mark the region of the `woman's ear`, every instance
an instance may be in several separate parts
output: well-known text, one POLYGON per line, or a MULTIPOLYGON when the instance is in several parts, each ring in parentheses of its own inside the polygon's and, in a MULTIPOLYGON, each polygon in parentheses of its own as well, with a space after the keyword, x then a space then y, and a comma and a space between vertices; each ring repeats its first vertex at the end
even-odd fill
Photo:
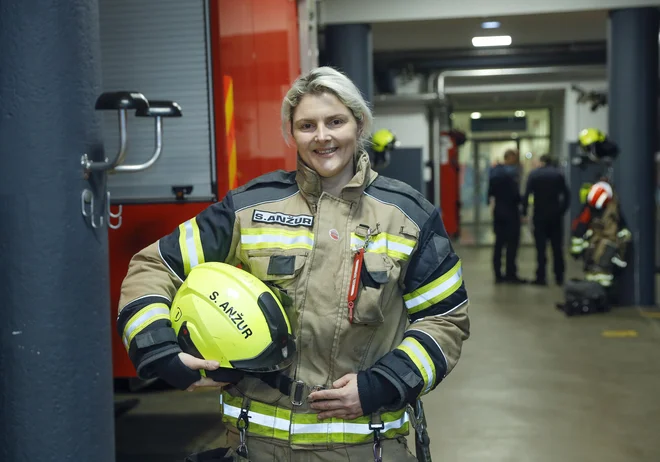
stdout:
POLYGON ((364 129, 364 125, 362 121, 361 120, 357 120, 357 135, 358 139, 362 137, 363 135, 364 129))

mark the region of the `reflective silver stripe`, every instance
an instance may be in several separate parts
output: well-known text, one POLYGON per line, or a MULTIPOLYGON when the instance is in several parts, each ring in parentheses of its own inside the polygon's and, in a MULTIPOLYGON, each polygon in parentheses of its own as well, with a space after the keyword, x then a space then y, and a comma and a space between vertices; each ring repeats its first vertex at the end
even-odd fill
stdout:
MULTIPOLYGON (((411 328, 409 331, 415 331, 420 333, 426 336, 433 341, 436 346, 442 355, 447 366, 449 363, 446 356, 444 351, 436 339, 425 331, 411 328)), ((467 303, 467 299, 466 301, 458 305, 459 307, 466 303, 467 303)), ((446 375, 446 369, 443 378, 443 380, 446 375)))
MULTIPOLYGON (((382 248, 408 255, 412 254, 414 247, 385 238, 375 238, 374 240, 369 242, 366 251, 376 251, 382 248)), ((351 249, 356 250, 363 247, 365 240, 355 236, 351 236, 351 249)))
POLYGON ((123 310, 126 306, 130 305, 130 304, 145 298, 150 298, 155 297, 162 298, 167 304, 171 304, 171 300, 167 297, 159 294, 146 294, 148 295, 141 296, 126 303, 122 309, 123 310))
POLYGON ((388 249, 389 249, 408 255, 410 255, 414 249, 415 248, 407 245, 392 241, 388 241, 387 245, 388 249))
POLYGON ((314 240, 308 236, 291 236, 275 234, 257 234, 257 235, 241 234, 241 243, 244 244, 276 243, 291 245, 304 244, 309 246, 313 246, 314 240))
POLYGON ((405 304, 408 310, 410 310, 421 304, 431 300, 435 297, 442 294, 462 279, 462 267, 459 267, 455 274, 445 281, 434 288, 416 297, 406 301, 405 304))
MULTIPOLYGON (((290 422, 288 420, 251 411, 248 412, 249 422, 267 427, 285 431, 289 431, 290 422)), ((238 418, 241 412, 240 408, 224 403, 222 403, 223 407, 223 414, 234 418, 238 418)))
POLYGON ((428 379, 428 383, 423 392, 423 393, 427 393, 431 388, 435 381, 434 368, 430 362, 431 360, 429 354, 425 351, 420 351, 420 350, 415 342, 411 341, 410 337, 403 340, 402 344, 408 347, 417 357, 420 362, 424 368, 428 379))
POLYGON ((187 220, 184 224, 186 232, 186 236, 185 241, 189 256, 190 262, 190 269, 191 269, 198 265, 198 257, 194 239, 194 233, 192 224, 192 220, 187 220))
POLYGON ((159 255, 163 263, 169 270, 179 281, 184 282, 181 278, 172 268, 167 262, 163 256, 161 251, 160 244, 160 239, 157 246, 159 255))
MULTIPOLYGON (((327 434, 331 433, 342 434, 351 434, 368 435, 373 433, 368 424, 341 422, 315 423, 314 424, 300 423, 291 423, 286 419, 267 415, 248 410, 249 422, 270 428, 288 432, 292 434, 327 434)), ((394 421, 384 422, 383 434, 389 430, 402 428, 409 420, 407 412, 404 412, 401 418, 394 421)), ((241 408, 225 403, 221 394, 220 401, 223 414, 237 419, 241 412, 241 408)), ((297 416, 306 417, 307 415, 293 414, 293 421, 297 416)))
MULTIPOLYGON (((369 428, 369 424, 362 424, 343 422, 330 422, 326 423, 304 424, 292 423, 291 434, 328 434, 332 433, 341 434, 350 434, 369 435, 374 431, 369 428)), ((398 429, 404 426, 409 420, 407 412, 404 412, 401 418, 397 420, 389 422, 384 422, 384 429, 380 432, 384 433, 393 429, 398 429)))
POLYGON ((123 342, 125 347, 128 348, 128 340, 135 329, 148 322, 152 318, 165 315, 169 316, 170 312, 168 308, 160 306, 156 306, 151 308, 143 310, 143 312, 140 312, 139 316, 135 318, 125 327, 123 335, 123 342))

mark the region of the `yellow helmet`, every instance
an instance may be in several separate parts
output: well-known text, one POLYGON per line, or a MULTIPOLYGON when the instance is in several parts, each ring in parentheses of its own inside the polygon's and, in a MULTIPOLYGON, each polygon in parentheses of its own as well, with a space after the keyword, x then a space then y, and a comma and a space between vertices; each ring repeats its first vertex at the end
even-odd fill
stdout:
POLYGON ((272 372, 286 368, 291 364, 296 350, 294 337, 288 317, 279 300, 263 282, 248 272, 227 264, 216 262, 210 262, 195 266, 179 289, 172 303, 170 314, 172 324, 182 351, 202 359, 219 361, 221 367, 215 371, 199 371, 217 381, 234 382, 240 379, 244 373, 272 372))
MULTIPOLYGON (((582 130, 579 134, 579 143, 582 150, 586 155, 586 158, 595 163, 602 163, 611 164, 613 160, 617 157, 619 150, 617 145, 607 137, 605 133, 595 128, 588 128, 582 130)), ((575 163, 580 164, 585 160, 577 157, 575 163)))
POLYGON ((606 135, 601 131, 595 128, 588 128, 582 130, 579 134, 579 141, 581 146, 586 149, 595 143, 602 142, 606 140, 606 135))
POLYGON ((372 137, 373 149, 377 152, 383 152, 390 149, 394 148, 397 144, 396 137, 393 132, 387 129, 382 129, 375 132, 372 137))

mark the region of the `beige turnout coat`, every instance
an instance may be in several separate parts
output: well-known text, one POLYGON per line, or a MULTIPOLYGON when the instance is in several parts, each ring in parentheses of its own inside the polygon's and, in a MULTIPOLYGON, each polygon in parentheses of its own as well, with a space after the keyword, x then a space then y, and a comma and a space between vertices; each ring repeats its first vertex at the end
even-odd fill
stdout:
MULTIPOLYGON (((287 294, 286 308, 296 336, 297 354, 286 375, 305 384, 307 393, 314 385, 331 387, 332 382, 348 373, 372 368, 394 383, 401 396, 396 405, 382 411, 385 438, 408 433, 408 420, 404 407, 435 388, 458 362, 463 341, 469 337, 468 302, 460 261, 449 242, 438 211, 421 194, 405 184, 379 175, 370 168, 367 154, 356 155, 356 174, 337 197, 322 192, 319 176, 300 162, 296 172, 271 172, 240 187, 134 257, 122 287, 118 328, 138 372, 150 361, 179 350, 171 342, 142 355, 134 340, 142 332, 168 324, 164 310, 155 310, 150 323, 149 308, 168 306, 182 282, 195 264, 216 260, 239 266, 287 294), (370 232, 353 322, 348 321, 348 293, 355 250, 363 246, 366 235, 370 232)), ((250 413, 249 433, 293 446, 329 446, 370 442, 369 416, 347 422, 335 418, 321 423, 306 402, 294 407, 290 398, 257 378, 248 377, 222 394, 223 419, 233 427, 242 408, 250 413)))

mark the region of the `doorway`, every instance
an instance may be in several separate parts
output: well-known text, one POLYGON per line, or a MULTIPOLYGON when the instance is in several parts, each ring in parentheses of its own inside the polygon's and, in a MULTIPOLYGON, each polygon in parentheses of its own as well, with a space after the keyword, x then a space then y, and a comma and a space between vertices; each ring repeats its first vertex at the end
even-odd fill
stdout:
MULTIPOLYGON (((495 239, 493 230, 492 213, 488 197, 488 187, 490 174, 493 167, 502 161, 504 153, 511 148, 520 152, 521 173, 520 182, 520 192, 524 195, 524 189, 529 172, 536 167, 537 159, 531 153, 529 148, 532 141, 539 141, 528 138, 520 138, 514 139, 508 138, 483 138, 471 140, 472 149, 471 162, 466 163, 460 186, 461 207, 460 212, 460 244, 482 246, 493 246, 495 239)), ((521 245, 533 245, 533 240, 532 234, 527 226, 523 226, 521 233, 521 245)))

